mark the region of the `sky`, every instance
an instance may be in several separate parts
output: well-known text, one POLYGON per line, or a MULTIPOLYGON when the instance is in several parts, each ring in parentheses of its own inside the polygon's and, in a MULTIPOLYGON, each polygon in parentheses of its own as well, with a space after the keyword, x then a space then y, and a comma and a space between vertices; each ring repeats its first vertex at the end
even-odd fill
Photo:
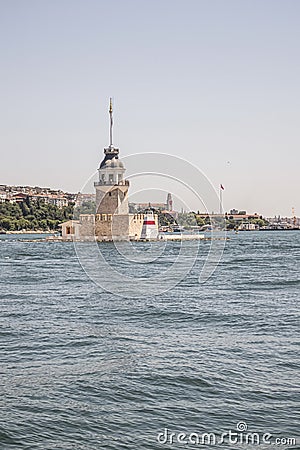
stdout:
POLYGON ((299 175, 300 159, 299 117, 300 113, 300 2, 295 0, 52 0, 0 0, 0 96, 0 145, 1 151, 0 184, 46 186, 77 193, 96 170, 103 156, 103 148, 108 145, 108 97, 114 97, 114 144, 120 148, 120 156, 150 152, 163 153, 182 158, 199 168, 217 190, 221 182, 225 188, 223 195, 224 210, 235 208, 268 215, 291 216, 293 206, 300 217, 299 175))

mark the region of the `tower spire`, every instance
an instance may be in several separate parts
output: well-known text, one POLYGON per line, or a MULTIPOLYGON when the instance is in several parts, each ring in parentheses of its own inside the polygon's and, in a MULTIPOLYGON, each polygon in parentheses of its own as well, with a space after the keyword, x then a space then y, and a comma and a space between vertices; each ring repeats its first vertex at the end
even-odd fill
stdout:
POLYGON ((113 147, 113 113, 112 98, 110 98, 109 110, 110 120, 110 147, 113 147))

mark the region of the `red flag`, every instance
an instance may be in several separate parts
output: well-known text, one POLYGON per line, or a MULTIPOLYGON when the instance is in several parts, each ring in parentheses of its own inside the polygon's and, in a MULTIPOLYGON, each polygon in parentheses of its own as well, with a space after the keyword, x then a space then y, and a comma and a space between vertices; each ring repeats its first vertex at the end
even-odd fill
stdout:
POLYGON ((220 187, 223 191, 224 189, 224 187, 221 183, 220 187))

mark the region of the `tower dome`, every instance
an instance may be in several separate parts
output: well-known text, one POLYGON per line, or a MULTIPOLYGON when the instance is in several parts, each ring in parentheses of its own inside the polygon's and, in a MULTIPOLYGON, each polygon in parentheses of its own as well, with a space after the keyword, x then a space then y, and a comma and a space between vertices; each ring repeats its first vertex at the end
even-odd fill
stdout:
POLYGON ((104 158, 100 165, 100 169, 111 168, 119 168, 124 169, 124 165, 120 159, 117 157, 115 156, 110 159, 108 159, 104 158))

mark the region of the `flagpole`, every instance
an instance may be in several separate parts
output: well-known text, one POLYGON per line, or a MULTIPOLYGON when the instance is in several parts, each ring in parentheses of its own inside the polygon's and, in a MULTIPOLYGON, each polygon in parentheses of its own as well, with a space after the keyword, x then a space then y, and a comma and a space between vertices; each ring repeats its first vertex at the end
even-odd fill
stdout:
POLYGON ((219 198, 220 202, 220 212, 219 210, 220 216, 223 212, 223 191, 222 193, 223 189, 222 185, 221 183, 219 188, 220 192, 219 198))
POLYGON ((110 98, 109 112, 110 116, 110 147, 114 146, 113 145, 113 130, 112 132, 113 126, 113 111, 112 102, 112 98, 110 98))

